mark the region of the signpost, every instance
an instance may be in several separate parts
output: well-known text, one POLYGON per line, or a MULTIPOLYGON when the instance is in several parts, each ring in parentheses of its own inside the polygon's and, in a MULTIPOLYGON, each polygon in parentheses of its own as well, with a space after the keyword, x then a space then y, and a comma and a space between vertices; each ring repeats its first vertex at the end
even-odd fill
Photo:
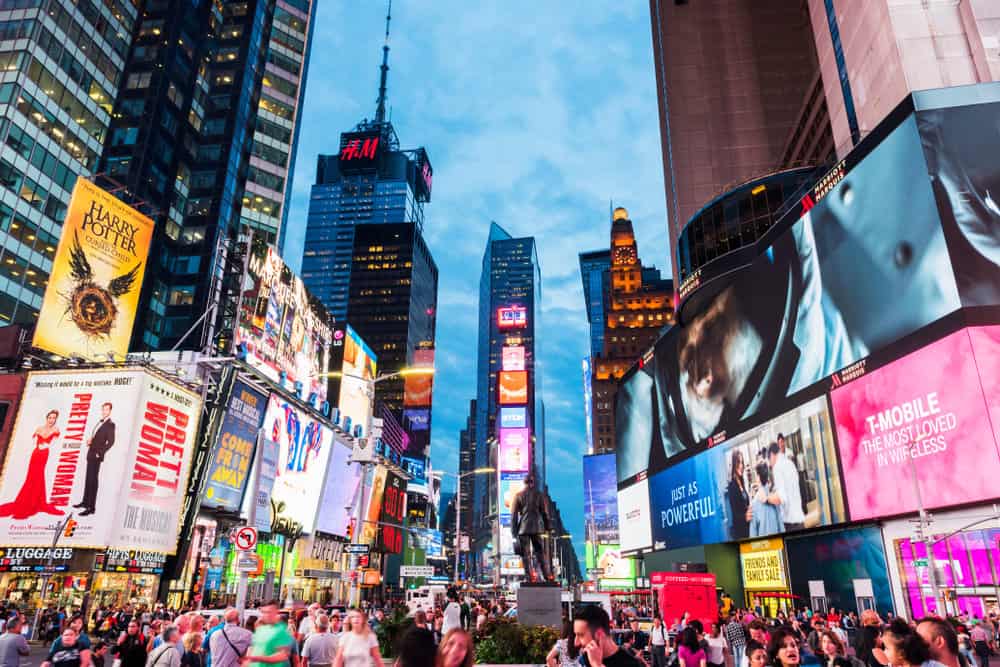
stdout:
POLYGON ((242 551, 253 551, 257 545, 258 535, 256 528, 249 526, 243 526, 237 530, 235 538, 235 543, 238 549, 242 551))
POLYGON ((434 566, 406 565, 400 566, 400 576, 405 577, 429 577, 434 576, 435 572, 434 566))
POLYGON ((364 544, 349 544, 344 547, 345 553, 352 554, 359 554, 366 555, 370 553, 370 545, 364 544))

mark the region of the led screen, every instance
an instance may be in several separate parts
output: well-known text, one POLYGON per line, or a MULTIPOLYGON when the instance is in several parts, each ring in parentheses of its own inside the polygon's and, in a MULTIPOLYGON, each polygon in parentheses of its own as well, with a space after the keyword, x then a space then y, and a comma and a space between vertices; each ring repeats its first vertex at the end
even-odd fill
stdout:
POLYGON ((775 535, 790 531, 847 521, 840 484, 831 421, 825 397, 820 397, 706 451, 678 462, 649 479, 654 549, 669 549, 775 535))
POLYGON ((499 374, 499 403, 502 405, 523 405, 528 402, 527 379, 527 372, 523 371, 501 371, 499 374))
POLYGON ((511 516, 511 510, 515 496, 524 488, 524 480, 527 476, 526 472, 499 472, 500 516, 501 527, 510 526, 511 516))
POLYGON ((500 428, 506 429, 509 428, 523 428, 527 426, 527 407, 501 407, 499 410, 499 416, 500 428))
POLYGON ((412 409, 408 408, 403 410, 403 419, 407 429, 414 432, 419 431, 427 431, 430 426, 430 410, 424 408, 412 409))
POLYGON ((526 428, 516 429, 499 429, 499 463, 501 471, 526 471, 530 468, 531 452, 531 440, 530 429, 526 428))
POLYGON ((584 456, 583 467, 584 524, 586 528, 586 539, 592 543, 605 544, 615 544, 619 542, 618 506, 617 487, 615 473, 615 457, 613 453, 584 456))
POLYGON ((371 414, 372 401, 368 396, 369 382, 377 376, 377 357, 356 331, 348 325, 345 330, 343 345, 343 358, 338 405, 342 416, 351 418, 352 432, 355 424, 366 428, 371 414))
POLYGON ((636 559, 623 557, 619 545, 615 544, 592 545, 589 541, 586 546, 585 559, 586 567, 588 571, 594 568, 600 569, 604 573, 597 576, 601 588, 605 589, 618 588, 633 588, 636 571, 636 559))
POLYGON ((525 370, 525 348, 522 346, 506 346, 502 348, 502 370, 507 371, 521 371, 525 370))
MULTIPOLYGON (((428 407, 432 404, 433 373, 408 375, 405 379, 404 396, 404 406, 411 407, 428 407)), ((422 368, 434 368, 434 349, 419 349, 414 352, 412 366, 422 368)))
POLYGON ((347 529, 351 519, 352 508, 358 500, 357 492, 361 477, 360 464, 349 462, 352 449, 334 440, 321 502, 319 506, 323 509, 318 513, 315 530, 345 538, 349 535, 347 529))
POLYGON ((527 326, 527 312, 525 308, 520 306, 501 307, 497 311, 497 326, 501 329, 510 329, 523 328, 527 326))
POLYGON ((619 531, 621 541, 621 547, 623 551, 633 551, 650 548, 652 544, 652 534, 650 516, 650 510, 649 487, 647 479, 643 479, 619 491, 618 496, 619 531))
POLYGON ((236 378, 233 383, 224 417, 208 463, 207 476, 202 501, 204 505, 239 512, 246 483, 249 477, 259 430, 267 405, 267 396, 241 380, 236 378))
POLYGON ((855 520, 910 512, 918 509, 914 476, 919 484, 921 501, 927 509, 999 497, 996 481, 1000 478, 1000 460, 981 377, 993 388, 995 401, 996 378, 1000 375, 1000 326, 974 330, 978 347, 974 348, 968 330, 956 332, 888 365, 868 373, 832 391, 832 401, 851 516, 855 520))

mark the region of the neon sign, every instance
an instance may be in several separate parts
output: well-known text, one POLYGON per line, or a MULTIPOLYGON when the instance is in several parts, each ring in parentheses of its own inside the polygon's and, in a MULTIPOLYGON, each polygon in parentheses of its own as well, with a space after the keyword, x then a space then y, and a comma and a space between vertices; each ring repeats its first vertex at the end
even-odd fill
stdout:
POLYGON ((497 325, 499 329, 508 329, 525 328, 527 325, 527 313, 526 308, 519 306, 502 307, 497 309, 497 325))
POLYGON ((353 132, 341 134, 339 164, 341 171, 371 170, 377 168, 382 144, 379 132, 353 132))

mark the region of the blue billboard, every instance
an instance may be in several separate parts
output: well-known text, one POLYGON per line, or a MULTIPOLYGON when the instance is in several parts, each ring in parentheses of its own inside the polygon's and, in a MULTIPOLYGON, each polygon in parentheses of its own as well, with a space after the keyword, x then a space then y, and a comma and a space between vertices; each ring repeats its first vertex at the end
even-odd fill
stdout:
POLYGON ((267 396, 253 388, 242 380, 236 379, 233 383, 227 406, 210 459, 202 505, 238 512, 242 503, 243 495, 250 472, 259 431, 267 406, 267 396))
POLYGON ((615 453, 584 456, 583 461, 584 499, 586 541, 598 544, 619 544, 617 484, 615 453))

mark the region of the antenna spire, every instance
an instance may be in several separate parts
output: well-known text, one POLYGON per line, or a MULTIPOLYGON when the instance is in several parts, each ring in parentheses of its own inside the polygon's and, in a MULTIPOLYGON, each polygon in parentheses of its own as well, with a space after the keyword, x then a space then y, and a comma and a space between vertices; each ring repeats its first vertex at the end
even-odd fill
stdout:
POLYGON ((385 39, 383 47, 383 57, 380 69, 380 83, 375 119, 376 124, 385 122, 385 107, 387 92, 387 76, 389 68, 388 64, 389 46, 389 33, 391 18, 391 8, 392 0, 389 0, 386 18, 386 24, 385 39))

